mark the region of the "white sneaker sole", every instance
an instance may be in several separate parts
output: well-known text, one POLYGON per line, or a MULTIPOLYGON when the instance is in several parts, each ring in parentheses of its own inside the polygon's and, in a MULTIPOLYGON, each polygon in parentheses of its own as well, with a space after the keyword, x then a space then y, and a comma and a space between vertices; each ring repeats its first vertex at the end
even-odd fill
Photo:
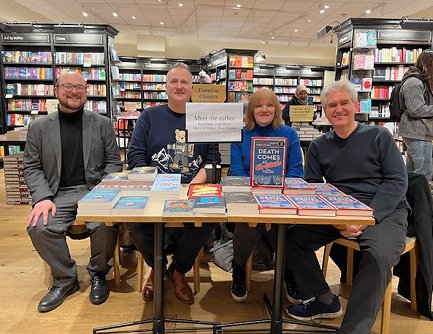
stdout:
POLYGON ((248 296, 248 292, 245 293, 245 295, 240 297, 235 295, 231 290, 231 295, 234 300, 238 302, 245 302, 247 300, 248 296))
POLYGON ((289 313, 287 309, 286 310, 287 315, 297 320, 305 321, 317 319, 332 319, 341 317, 343 315, 343 311, 341 307, 339 310, 340 311, 329 313, 323 313, 308 317, 303 317, 294 315, 289 313))

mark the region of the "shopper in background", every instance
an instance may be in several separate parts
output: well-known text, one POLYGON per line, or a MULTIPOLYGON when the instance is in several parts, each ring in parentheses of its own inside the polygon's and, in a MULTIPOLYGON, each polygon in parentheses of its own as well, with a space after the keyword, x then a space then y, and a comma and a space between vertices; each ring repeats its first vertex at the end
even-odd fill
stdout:
MULTIPOLYGON (((246 125, 243 129, 242 137, 243 141, 240 143, 231 144, 231 156, 230 175, 239 176, 250 176, 250 171, 251 143, 252 137, 283 137, 287 138, 287 144, 286 177, 303 177, 302 154, 299 139, 296 131, 282 122, 281 113, 281 106, 275 93, 268 89, 262 88, 254 93, 249 100, 246 113, 246 125)), ((271 224, 259 224, 254 228, 250 227, 246 224, 242 223, 236 223, 233 240, 234 256, 232 265, 233 271, 232 278, 231 295, 236 301, 241 302, 247 300, 246 279, 246 261, 263 235, 271 245, 275 245, 277 228, 271 229, 271 224)))
MULTIPOLYGON (((53 285, 37 306, 40 312, 48 312, 61 305, 68 296, 79 290, 76 262, 71 259, 65 236, 76 216, 78 200, 91 190, 106 175, 112 172, 118 172, 123 169, 113 128, 109 118, 84 110, 86 99, 86 82, 83 76, 76 72, 67 72, 58 79, 54 92, 59 101, 58 111, 33 121, 29 125, 24 155, 24 174, 27 185, 32 195, 33 206, 28 218, 28 232, 34 246, 41 257, 50 267, 53 281, 53 285)), ((119 229, 99 223, 86 223, 90 235, 91 255, 87 268, 92 280, 89 297, 92 304, 101 304, 109 297, 109 289, 105 276, 111 270, 108 262, 112 259, 119 229)))
POLYGON ((209 75, 203 70, 202 70, 198 73, 199 75, 199 83, 202 84, 212 84, 212 81, 209 75))
POLYGON ((432 158, 433 122, 433 97, 432 93, 433 81, 433 50, 427 50, 420 54, 415 65, 410 67, 403 77, 404 82, 400 90, 399 100, 404 112, 402 115, 398 130, 399 134, 402 138, 407 150, 406 166, 408 171, 425 175, 427 180, 431 181, 433 175, 432 158))
POLYGON ((301 84, 302 85, 298 85, 296 89, 293 97, 287 102, 282 111, 282 117, 286 125, 290 123, 290 106, 293 105, 308 105, 308 96, 307 89, 305 86, 301 84))
MULTIPOLYGON (((131 143, 127 156, 128 165, 130 169, 143 166, 157 166, 160 173, 181 173, 182 183, 206 183, 206 173, 204 165, 215 160, 220 163, 220 155, 215 144, 190 144, 186 142, 186 104, 190 98, 192 90, 192 74, 184 63, 179 63, 167 72, 167 86, 168 104, 149 108, 142 112, 133 131, 131 143)), ((204 224, 199 229, 187 223, 184 227, 178 229, 179 240, 177 248, 174 252, 170 266, 167 271, 167 275, 174 283, 176 297, 183 303, 190 304, 194 302, 194 295, 185 278, 185 273, 191 269, 200 250, 206 242, 215 224, 204 224)), ((152 269, 143 291, 143 299, 147 301, 153 300, 154 256, 154 224, 130 223, 128 227, 135 245, 142 254, 146 262, 152 269)))
POLYGON ((375 225, 344 225, 335 227, 328 225, 294 225, 288 229, 286 248, 286 285, 296 298, 304 300, 304 303, 291 305, 287 309, 288 315, 296 319, 306 320, 339 317, 342 313, 339 298, 333 294, 324 278, 315 253, 319 248, 340 237, 353 238, 359 243, 362 255, 359 270, 355 278, 343 321, 337 334, 369 334, 374 323, 388 285, 392 277, 391 268, 397 263, 404 248, 407 226, 408 206, 405 198, 408 182, 407 175, 402 157, 390 132, 382 127, 357 123, 354 119, 356 109, 357 93, 348 81, 337 81, 324 88, 321 95, 321 100, 325 114, 334 129, 311 142, 308 150, 305 179, 310 182, 329 182, 345 193, 353 196, 374 209, 375 225))

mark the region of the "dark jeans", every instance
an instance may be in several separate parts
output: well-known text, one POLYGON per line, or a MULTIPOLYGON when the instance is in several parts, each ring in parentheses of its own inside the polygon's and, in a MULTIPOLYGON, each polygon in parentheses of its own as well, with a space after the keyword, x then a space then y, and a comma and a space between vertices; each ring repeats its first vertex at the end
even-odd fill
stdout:
MULTIPOLYGON (((200 227, 196 227, 192 224, 184 224, 184 227, 179 227, 175 235, 179 235, 179 240, 177 240, 177 246, 172 257, 174 269, 181 273, 186 273, 193 267, 195 259, 197 256, 200 250, 206 243, 215 225, 212 223, 205 223, 200 227)), ((154 264, 154 243, 155 225, 147 223, 128 223, 127 225, 132 239, 136 247, 142 254, 148 266, 153 268, 154 264)), ((167 259, 165 258, 163 263, 167 264, 167 259)))

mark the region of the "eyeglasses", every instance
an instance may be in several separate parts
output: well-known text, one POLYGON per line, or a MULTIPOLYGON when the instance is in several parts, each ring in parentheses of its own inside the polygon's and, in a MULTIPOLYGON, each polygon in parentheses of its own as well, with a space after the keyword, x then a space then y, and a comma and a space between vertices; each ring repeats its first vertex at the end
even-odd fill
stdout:
POLYGON ((73 92, 71 91, 75 88, 78 93, 82 93, 86 92, 87 88, 86 86, 82 85, 74 85, 69 83, 66 83, 62 84, 57 85, 61 87, 67 92, 73 92))

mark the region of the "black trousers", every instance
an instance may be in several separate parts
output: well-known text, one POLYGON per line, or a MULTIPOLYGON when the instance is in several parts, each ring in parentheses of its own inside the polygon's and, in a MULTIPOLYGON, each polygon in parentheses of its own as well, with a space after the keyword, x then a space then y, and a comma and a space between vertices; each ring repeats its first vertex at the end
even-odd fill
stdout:
MULTIPOLYGON (((358 274, 356 275, 341 327, 338 331, 339 334, 369 334, 374 323, 379 309, 382 304, 385 290, 392 277, 391 268, 397 263, 404 248, 407 226, 407 209, 397 209, 379 224, 367 227, 357 239, 360 245, 362 257, 358 274)), ((338 230, 331 226, 303 225, 296 225, 288 229, 286 247, 286 278, 290 278, 290 282, 286 282, 297 294, 299 298, 306 300, 327 293, 330 289, 324 278, 315 253, 316 250, 341 236, 338 230)))
MULTIPOLYGON (((175 235, 178 235, 177 245, 172 258, 174 269, 181 273, 186 273, 193 267, 195 259, 197 256, 200 250, 206 243, 215 225, 212 223, 205 223, 200 227, 196 227, 192 224, 184 224, 184 227, 179 227, 175 235)), ((143 256, 148 266, 153 268, 154 264, 154 243, 155 225, 147 223, 128 223, 127 226, 134 244, 143 256)), ((167 263, 167 259, 165 258, 163 263, 167 263)))

